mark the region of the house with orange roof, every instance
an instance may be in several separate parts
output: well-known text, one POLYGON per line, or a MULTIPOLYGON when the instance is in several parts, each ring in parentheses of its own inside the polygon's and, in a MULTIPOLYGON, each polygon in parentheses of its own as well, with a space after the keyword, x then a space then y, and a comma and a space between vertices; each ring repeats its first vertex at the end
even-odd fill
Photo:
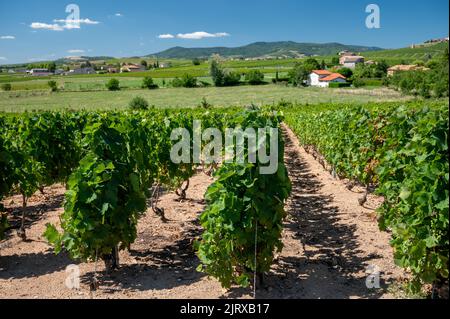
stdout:
POLYGON ((122 67, 120 71, 122 72, 120 73, 131 72, 142 72, 146 71, 146 70, 145 66, 141 65, 131 64, 127 64, 123 66, 122 67))
POLYGON ((338 73, 333 73, 329 71, 325 70, 313 70, 311 74, 310 74, 306 83, 310 86, 325 87, 329 87, 329 84, 333 82, 344 83, 346 83, 346 77, 338 73))

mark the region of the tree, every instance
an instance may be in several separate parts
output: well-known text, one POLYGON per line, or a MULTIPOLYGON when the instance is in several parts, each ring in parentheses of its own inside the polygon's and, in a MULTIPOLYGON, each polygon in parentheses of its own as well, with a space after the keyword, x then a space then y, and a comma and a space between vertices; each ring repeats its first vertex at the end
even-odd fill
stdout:
POLYGON ((56 66, 55 62, 52 62, 48 64, 47 67, 50 72, 55 72, 56 68, 56 66))
POLYGON ((331 63, 334 67, 335 66, 340 64, 339 58, 337 57, 333 57, 331 61, 331 63))
POLYGON ((318 61, 316 59, 312 58, 307 58, 303 63, 305 69, 308 73, 308 74, 312 72, 313 70, 317 70, 320 69, 320 65, 318 61))
POLYGON ((4 83, 3 85, 2 83, 2 87, 1 85, 3 91, 11 91, 12 87, 13 86, 9 83, 4 83))
POLYGON ((327 66, 326 65, 325 61, 323 60, 322 60, 320 65, 320 69, 323 70, 325 70, 327 66))
POLYGON ((106 88, 110 91, 116 91, 120 90, 120 83, 118 79, 112 78, 106 84, 106 88))
POLYGON ((147 101, 143 98, 139 96, 135 97, 130 101, 129 106, 132 110, 148 110, 149 105, 147 101))
POLYGON ((353 71, 351 69, 347 68, 341 68, 337 70, 337 74, 338 73, 344 76, 348 79, 352 77, 353 73, 353 71))
POLYGON ((148 76, 144 78, 141 87, 144 88, 150 89, 154 89, 158 88, 158 85, 154 83, 153 79, 150 77, 148 76))
POLYGON ((88 61, 84 61, 86 62, 81 63, 80 68, 85 68, 92 67, 92 64, 88 61))
POLYGON ((374 67, 374 74, 373 74, 375 78, 382 78, 387 76, 387 72, 389 67, 388 63, 384 60, 380 60, 374 67))
POLYGON ((245 78, 248 83, 252 85, 258 85, 264 83, 264 74, 259 70, 252 70, 246 74, 245 78))
POLYGON ((303 83, 307 80, 310 73, 306 69, 302 63, 297 63, 294 67, 289 73, 288 75, 291 83, 295 86, 300 86, 305 84, 303 83))
POLYGON ((192 61, 193 65, 197 66, 201 64, 201 63, 200 59, 196 58, 195 57, 192 61))
POLYGON ((143 60, 139 63, 147 69, 148 68, 148 64, 147 61, 143 60))
POLYGON ((224 84, 224 79, 225 75, 224 72, 219 63, 216 59, 211 60, 210 73, 215 86, 223 86, 224 84))
POLYGON ((48 85, 50 88, 52 92, 56 92, 58 90, 57 83, 58 82, 51 80, 53 81, 48 81, 48 85))

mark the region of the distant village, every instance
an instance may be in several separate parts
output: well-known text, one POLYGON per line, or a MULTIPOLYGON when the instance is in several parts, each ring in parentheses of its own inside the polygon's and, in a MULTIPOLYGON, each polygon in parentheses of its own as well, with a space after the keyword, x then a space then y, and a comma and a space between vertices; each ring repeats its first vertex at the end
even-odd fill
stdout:
POLYGON ((3 72, 12 74, 17 73, 23 74, 26 76, 32 76, 41 77, 57 75, 61 76, 80 75, 100 74, 131 73, 144 72, 151 69, 158 69, 172 67, 169 62, 160 63, 158 61, 151 65, 147 65, 147 61, 142 61, 143 64, 127 63, 118 64, 96 63, 90 62, 87 60, 79 64, 72 64, 63 68, 57 68, 54 63, 42 64, 48 67, 37 67, 31 64, 29 67, 25 68, 2 70, 3 72))

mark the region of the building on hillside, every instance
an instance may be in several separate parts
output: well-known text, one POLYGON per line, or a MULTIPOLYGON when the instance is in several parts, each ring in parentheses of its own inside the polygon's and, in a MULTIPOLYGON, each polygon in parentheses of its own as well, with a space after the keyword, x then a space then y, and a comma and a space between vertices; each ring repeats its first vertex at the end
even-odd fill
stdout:
POLYGON ((346 56, 355 56, 356 54, 348 50, 344 50, 344 51, 339 52, 339 56, 341 57, 346 56))
POLYGON ((396 65, 389 68, 388 67, 388 71, 387 75, 389 76, 393 76, 397 73, 399 72, 416 71, 427 71, 431 69, 422 66, 414 65, 396 65))
POLYGON ((375 65, 378 63, 372 60, 370 60, 363 63, 366 65, 375 65))
POLYGON ((31 69, 29 72, 30 75, 35 76, 49 76, 54 74, 47 69, 41 69, 35 68, 37 69, 31 69))
POLYGON ((340 58, 340 64, 344 67, 350 68, 351 69, 355 69, 357 65, 358 64, 363 63, 365 62, 365 58, 362 56, 353 55, 351 56, 344 56, 340 58))
POLYGON ((146 71, 146 67, 142 65, 130 64, 125 64, 125 65, 121 67, 120 71, 121 73, 134 72, 142 72, 146 71))
POLYGON ((96 72, 94 68, 90 67, 85 67, 87 68, 77 68, 69 71, 69 74, 72 75, 81 75, 92 74, 96 74, 96 72))
POLYGON ((169 68, 171 67, 171 63, 169 62, 162 62, 160 63, 159 64, 159 68, 169 68))
POLYGON ((313 70, 311 74, 309 76, 307 82, 307 84, 311 86, 322 87, 329 87, 330 82, 331 83, 346 83, 346 77, 338 73, 333 73, 329 71, 325 70, 313 70))

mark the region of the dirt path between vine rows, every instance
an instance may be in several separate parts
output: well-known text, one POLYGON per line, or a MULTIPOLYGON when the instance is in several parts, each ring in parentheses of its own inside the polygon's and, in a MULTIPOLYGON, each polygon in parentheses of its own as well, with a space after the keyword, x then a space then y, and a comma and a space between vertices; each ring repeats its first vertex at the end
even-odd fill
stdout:
MULTIPOLYGON (((94 275, 95 263, 75 263, 64 254, 55 256, 42 235, 48 222, 59 225, 59 216, 62 212, 64 189, 62 185, 55 185, 45 190, 45 195, 37 193, 31 198, 27 212, 27 235, 30 241, 24 243, 12 230, 5 241, 0 242, 0 298, 252 298, 251 290, 234 287, 228 291, 224 290, 216 280, 195 271, 199 261, 192 250, 192 241, 202 233, 197 218, 204 208, 203 195, 207 187, 214 180, 200 172, 191 179, 187 200, 179 202, 175 193, 165 193, 157 205, 164 208, 168 222, 164 223, 149 209, 139 222, 137 239, 129 251, 122 251, 120 255, 121 269, 111 275, 105 274, 103 262, 97 262, 97 275, 100 281, 100 289, 90 293, 89 285, 94 275), (70 264, 75 264, 80 271, 80 289, 68 289, 66 283, 71 271, 65 271, 70 264)), ((394 298, 386 289, 388 284, 403 277, 404 273, 394 265, 389 240, 389 234, 378 231, 374 208, 381 203, 381 199, 370 195, 366 207, 359 206, 358 199, 361 195, 357 190, 349 191, 343 181, 336 180, 316 161, 299 146, 296 137, 286 128, 286 160, 293 186, 293 192, 286 205, 288 215, 283 233, 284 250, 276 256, 273 267, 265 279, 265 287, 258 287, 257 298, 394 298), (380 289, 370 289, 366 287, 367 269, 371 266, 380 269, 380 289)), ((17 224, 20 213, 20 196, 14 196, 3 201, 6 206, 14 209, 12 224, 17 224)))

